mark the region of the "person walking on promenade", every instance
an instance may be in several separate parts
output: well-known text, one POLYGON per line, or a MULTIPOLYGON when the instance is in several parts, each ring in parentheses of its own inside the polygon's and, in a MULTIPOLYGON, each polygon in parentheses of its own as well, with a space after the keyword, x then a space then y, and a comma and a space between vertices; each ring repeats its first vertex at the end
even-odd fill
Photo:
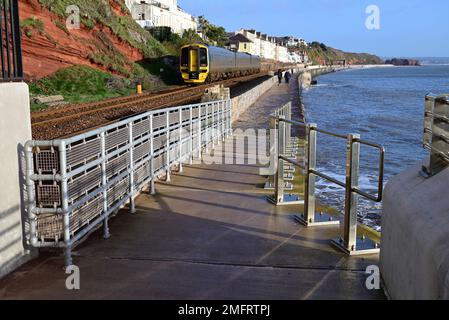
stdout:
POLYGON ((288 85, 292 76, 290 72, 288 70, 285 74, 285 80, 288 85))
POLYGON ((277 73, 279 84, 279 86, 282 82, 283 74, 282 75, 282 71, 280 68, 277 73))

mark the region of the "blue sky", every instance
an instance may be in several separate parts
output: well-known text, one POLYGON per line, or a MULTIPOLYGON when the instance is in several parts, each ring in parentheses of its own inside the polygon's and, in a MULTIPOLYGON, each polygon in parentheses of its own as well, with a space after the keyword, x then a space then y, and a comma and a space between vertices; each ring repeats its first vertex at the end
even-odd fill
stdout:
POLYGON ((197 16, 204 14, 208 20, 215 24, 224 26, 229 31, 235 31, 241 27, 252 28, 274 35, 292 35, 304 38, 308 41, 320 41, 334 47, 348 51, 373 53, 381 56, 408 57, 449 57, 449 0, 300 0, 178 0, 180 6, 187 11, 197 16), (368 30, 365 26, 365 22, 368 16, 365 12, 367 5, 378 5, 380 12, 380 30, 368 30))

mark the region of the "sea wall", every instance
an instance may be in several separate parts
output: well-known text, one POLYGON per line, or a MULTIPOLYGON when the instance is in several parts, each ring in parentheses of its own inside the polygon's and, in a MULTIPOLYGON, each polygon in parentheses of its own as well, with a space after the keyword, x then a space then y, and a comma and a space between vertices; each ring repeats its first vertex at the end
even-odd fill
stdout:
POLYGON ((270 77, 270 78, 257 86, 240 95, 235 97, 231 99, 232 101, 232 123, 234 123, 240 116, 242 114, 250 107, 266 92, 276 83, 277 79, 276 77, 270 77))
MULTIPOLYGON (((275 75, 257 86, 238 96, 232 98, 232 123, 239 119, 240 115, 242 114, 250 107, 266 92, 277 82, 277 78, 275 75)), ((310 86, 313 78, 320 75, 336 71, 335 67, 311 67, 307 69, 294 70, 300 74, 298 80, 300 89, 301 91, 303 86, 310 86)))
POLYGON ((419 173, 422 165, 418 165, 393 178, 386 186, 382 218, 382 244, 380 262, 382 276, 386 290, 392 299, 408 300, 415 299, 426 300, 449 299, 449 198, 447 194, 449 187, 449 168, 442 172, 428 179, 423 178, 419 173))
POLYGON ((24 83, 0 83, 0 136, 2 140, 0 143, 0 154, 2 158, 0 169, 0 176, 2 180, 2 184, 0 188, 0 278, 12 271, 35 255, 37 251, 30 251, 27 247, 24 235, 27 228, 24 222, 26 214, 22 199, 24 199, 24 184, 25 166, 23 162, 23 143, 31 139, 31 128, 28 86, 24 83))

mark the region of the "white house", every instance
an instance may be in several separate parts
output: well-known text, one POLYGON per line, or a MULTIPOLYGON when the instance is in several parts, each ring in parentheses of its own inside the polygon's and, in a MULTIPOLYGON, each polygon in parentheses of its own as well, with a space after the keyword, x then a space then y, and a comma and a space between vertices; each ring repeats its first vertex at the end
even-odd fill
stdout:
POLYGON ((257 56, 261 56, 261 44, 260 33, 258 34, 255 30, 251 30, 241 29, 235 33, 237 34, 241 34, 243 35, 253 43, 253 45, 250 53, 257 56))
POLYGON ((276 47, 276 60, 283 63, 287 63, 292 62, 289 53, 288 48, 278 44, 276 47))
POLYGON ((143 27, 161 27, 163 26, 171 28, 172 32, 182 35, 184 31, 192 29, 197 30, 197 22, 196 18, 181 9, 177 4, 177 0, 126 0, 126 4, 130 11, 133 18, 143 27))

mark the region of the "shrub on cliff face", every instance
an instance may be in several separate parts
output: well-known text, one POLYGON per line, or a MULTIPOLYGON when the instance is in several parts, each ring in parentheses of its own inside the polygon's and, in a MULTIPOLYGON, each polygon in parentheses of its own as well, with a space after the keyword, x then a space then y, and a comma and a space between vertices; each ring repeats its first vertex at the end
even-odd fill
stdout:
POLYGON ((25 35, 30 38, 33 36, 33 32, 36 31, 41 35, 44 31, 44 23, 39 19, 34 16, 31 17, 23 20, 21 20, 20 25, 25 35))

